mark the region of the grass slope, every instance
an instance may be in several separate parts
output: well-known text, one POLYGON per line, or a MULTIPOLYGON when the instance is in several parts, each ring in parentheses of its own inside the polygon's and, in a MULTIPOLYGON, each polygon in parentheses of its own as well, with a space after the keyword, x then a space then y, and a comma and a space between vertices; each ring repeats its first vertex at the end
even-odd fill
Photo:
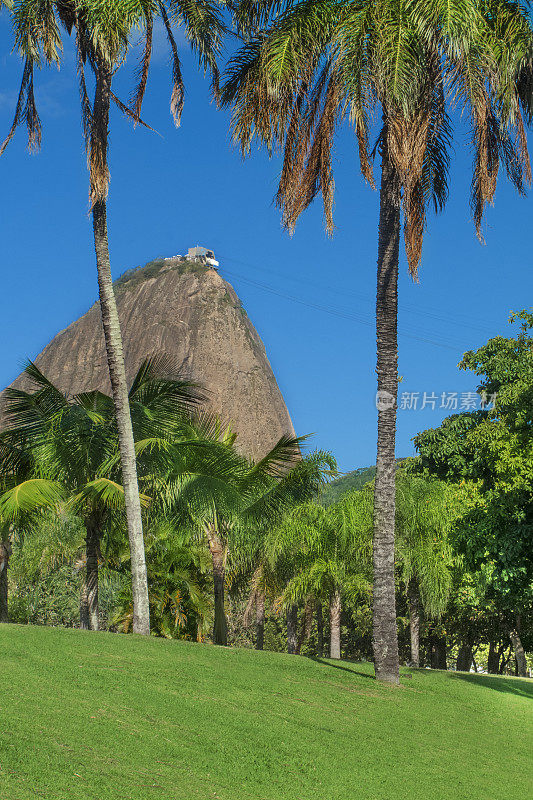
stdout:
POLYGON ((499 800, 503 797, 533 797, 531 746, 533 730, 533 681, 417 670, 399 689, 375 684, 369 665, 311 660, 299 657, 127 636, 25 626, 0 625, 0 717, 0 799, 5 800, 109 800, 209 800, 421 800, 499 800))

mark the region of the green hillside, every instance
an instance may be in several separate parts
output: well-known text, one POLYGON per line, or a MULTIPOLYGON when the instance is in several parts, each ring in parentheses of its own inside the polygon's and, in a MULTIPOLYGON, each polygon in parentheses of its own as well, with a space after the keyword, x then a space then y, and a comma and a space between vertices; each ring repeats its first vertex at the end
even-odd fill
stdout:
MULTIPOLYGON (((341 499, 341 497, 349 491, 362 489, 366 484, 374 480, 376 473, 376 465, 356 469, 345 474, 328 484, 321 494, 321 501, 324 506, 329 506, 341 499)), ((397 469, 409 459, 403 458, 396 459, 397 469)))
POLYGON ((449 800, 487 800, 532 796, 533 681, 419 670, 399 688, 377 685, 370 676, 370 665, 308 660, 302 657, 119 635, 27 626, 1 625, 0 630, 0 672, 2 676, 0 748, 0 797, 4 800, 195 800, 405 800, 449 800))
POLYGON ((330 483, 324 490, 321 496, 321 500, 324 505, 328 506, 336 502, 347 492, 353 490, 360 490, 367 483, 374 479, 376 472, 376 466, 371 466, 354 470, 343 475, 330 483))

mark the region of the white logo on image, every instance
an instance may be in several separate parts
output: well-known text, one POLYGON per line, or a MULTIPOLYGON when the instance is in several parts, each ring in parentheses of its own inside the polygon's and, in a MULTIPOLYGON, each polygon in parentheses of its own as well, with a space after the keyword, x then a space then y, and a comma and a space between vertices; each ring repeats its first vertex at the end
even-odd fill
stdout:
POLYGON ((395 404, 395 398, 392 394, 385 390, 381 390, 376 393, 376 400, 375 400, 377 411, 385 411, 389 409, 394 408, 395 404))

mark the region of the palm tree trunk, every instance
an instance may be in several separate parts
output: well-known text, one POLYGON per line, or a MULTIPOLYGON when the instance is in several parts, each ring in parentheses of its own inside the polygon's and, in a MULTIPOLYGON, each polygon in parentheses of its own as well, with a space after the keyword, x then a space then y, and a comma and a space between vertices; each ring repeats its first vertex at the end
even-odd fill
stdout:
POLYGON ((263 592, 258 592, 256 600, 256 635, 255 650, 263 650, 264 644, 265 607, 265 596, 263 592))
POLYGON ((88 523, 86 535, 86 587, 87 609, 87 620, 89 630, 97 631, 99 628, 99 611, 98 588, 99 567, 98 564, 99 540, 98 531, 88 523))
POLYGON ((382 145, 382 170, 381 177, 376 306, 378 411, 377 468, 375 479, 373 557, 374 578, 373 593, 373 644, 375 673, 378 680, 399 684, 399 665, 395 597, 394 554, 395 544, 395 446, 397 394, 398 379, 397 368, 398 351, 397 344, 397 296, 400 220, 400 200, 398 179, 389 160, 386 143, 382 145))
POLYGON ((420 665, 420 604, 417 580, 413 578, 409 583, 408 590, 409 620, 410 633, 411 661, 413 667, 418 668, 420 665))
POLYGON ((214 590, 214 613, 213 636, 213 644, 218 645, 227 646, 227 622, 225 612, 225 565, 226 557, 225 548, 217 532, 213 529, 209 529, 207 534, 209 547, 212 559, 214 590))
POLYGON ((322 605, 321 601, 318 601, 316 610, 317 630, 317 657, 322 658, 324 650, 324 625, 323 616, 322 605))
POLYGON ((80 629, 85 630, 90 630, 90 626, 88 604, 87 572, 86 566, 85 569, 81 574, 80 599, 80 629))
POLYGON ((523 645, 519 634, 520 626, 520 618, 517 614, 515 628, 510 631, 510 638, 514 652, 516 661, 516 674, 520 677, 527 677, 527 662, 523 645))
POLYGON ((296 651, 299 655, 301 652, 302 646, 309 640, 313 619, 313 605, 314 601, 313 598, 308 598, 305 603, 302 617, 297 638, 297 647, 296 651))
POLYGON ((341 659, 341 598, 339 590, 337 588, 332 594, 330 600, 330 659, 341 659))
MULTIPOLYGON (((110 379, 114 403, 120 450, 122 474, 131 558, 133 609, 133 632, 146 635, 150 634, 148 588, 140 501, 138 487, 134 441, 130 413, 121 333, 111 274, 108 240, 105 192, 99 191, 92 209, 94 240, 98 277, 99 295, 110 379)), ((91 158, 91 193, 96 192, 95 186, 107 179, 107 142, 111 84, 111 74, 107 68, 100 66, 97 73, 93 119, 91 154, 98 153, 100 159, 96 164, 95 157, 91 158)))
POLYGON ((11 550, 9 542, 0 543, 0 623, 9 623, 8 602, 8 573, 9 557, 11 550))
POLYGON ((287 624, 287 652, 290 654, 296 654, 298 642, 297 641, 297 632, 298 610, 296 605, 291 605, 287 610, 286 622, 287 624))

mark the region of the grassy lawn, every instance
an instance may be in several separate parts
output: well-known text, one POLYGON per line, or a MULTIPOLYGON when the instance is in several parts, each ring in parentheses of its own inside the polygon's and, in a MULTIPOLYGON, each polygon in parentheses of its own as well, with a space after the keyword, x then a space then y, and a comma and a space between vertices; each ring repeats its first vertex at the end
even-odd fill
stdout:
POLYGON ((370 665, 310 660, 300 657, 128 636, 23 626, 0 625, 0 728, 0 800, 108 800, 209 800, 450 800, 500 800, 504 797, 533 797, 533 681, 419 670, 399 688, 378 686, 372 679, 370 665))

